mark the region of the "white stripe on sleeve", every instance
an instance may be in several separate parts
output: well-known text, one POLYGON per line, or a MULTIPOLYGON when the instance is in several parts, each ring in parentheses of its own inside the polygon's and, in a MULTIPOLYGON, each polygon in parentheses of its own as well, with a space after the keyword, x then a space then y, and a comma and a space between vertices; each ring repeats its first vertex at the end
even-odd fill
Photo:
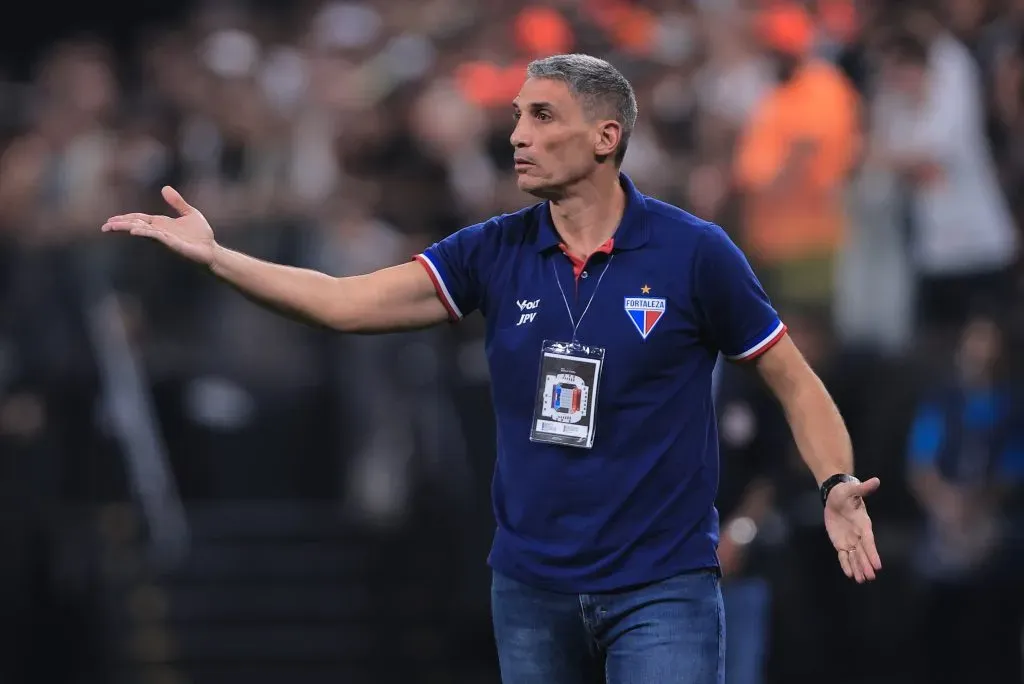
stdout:
POLYGON ((770 345, 778 339, 786 328, 784 324, 780 321, 776 327, 762 340, 740 354, 736 355, 727 356, 728 360, 737 361, 746 359, 756 355, 766 347, 770 345))
POLYGON ((452 312, 455 313, 456 317, 461 320, 463 315, 451 294, 439 270, 433 262, 428 254, 424 252, 419 255, 427 266, 434 281, 435 286, 438 291, 443 297, 452 312))

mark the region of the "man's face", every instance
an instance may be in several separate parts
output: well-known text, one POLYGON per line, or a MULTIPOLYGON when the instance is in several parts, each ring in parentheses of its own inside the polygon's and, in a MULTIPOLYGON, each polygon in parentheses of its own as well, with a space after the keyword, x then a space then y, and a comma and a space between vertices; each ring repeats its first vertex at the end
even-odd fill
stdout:
POLYGON ((525 82, 513 104, 516 125, 509 139, 514 148, 515 168, 519 190, 544 198, 557 197, 561 189, 589 175, 597 166, 599 156, 613 151, 618 142, 618 124, 613 121, 603 121, 590 118, 564 82, 552 79, 530 78, 525 82))

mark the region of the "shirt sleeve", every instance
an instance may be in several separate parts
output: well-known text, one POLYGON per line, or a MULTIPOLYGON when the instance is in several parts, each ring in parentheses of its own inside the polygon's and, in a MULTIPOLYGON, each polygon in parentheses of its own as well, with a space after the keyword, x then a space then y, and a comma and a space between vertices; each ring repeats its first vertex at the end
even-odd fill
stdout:
POLYGON ((751 361, 767 351, 785 335, 786 329, 744 255, 720 227, 712 225, 703 234, 696 251, 693 273, 695 294, 700 321, 706 335, 724 357, 732 361, 751 361))
POLYGON ((480 307, 485 285, 481 275, 487 270, 480 267, 487 261, 486 235, 492 221, 464 228, 436 243, 414 257, 426 270, 437 292, 438 297, 447 310, 451 321, 457 322, 480 307))

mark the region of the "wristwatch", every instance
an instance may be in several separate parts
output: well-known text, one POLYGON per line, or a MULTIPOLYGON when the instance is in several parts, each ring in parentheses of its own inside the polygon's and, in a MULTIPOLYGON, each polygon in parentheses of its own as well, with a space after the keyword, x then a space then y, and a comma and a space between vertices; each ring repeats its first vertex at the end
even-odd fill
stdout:
POLYGON ((854 476, 849 474, 839 473, 831 476, 822 483, 819 490, 823 507, 827 505, 827 499, 832 489, 836 486, 843 483, 859 483, 860 481, 854 476))

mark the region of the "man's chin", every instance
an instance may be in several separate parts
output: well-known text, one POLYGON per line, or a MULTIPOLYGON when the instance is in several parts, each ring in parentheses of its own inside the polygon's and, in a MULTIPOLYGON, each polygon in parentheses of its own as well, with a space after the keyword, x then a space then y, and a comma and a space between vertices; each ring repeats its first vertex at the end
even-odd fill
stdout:
POLYGON ((525 174, 517 175, 517 185, 520 190, 533 196, 543 199, 547 199, 551 193, 552 188, 549 182, 525 174))

